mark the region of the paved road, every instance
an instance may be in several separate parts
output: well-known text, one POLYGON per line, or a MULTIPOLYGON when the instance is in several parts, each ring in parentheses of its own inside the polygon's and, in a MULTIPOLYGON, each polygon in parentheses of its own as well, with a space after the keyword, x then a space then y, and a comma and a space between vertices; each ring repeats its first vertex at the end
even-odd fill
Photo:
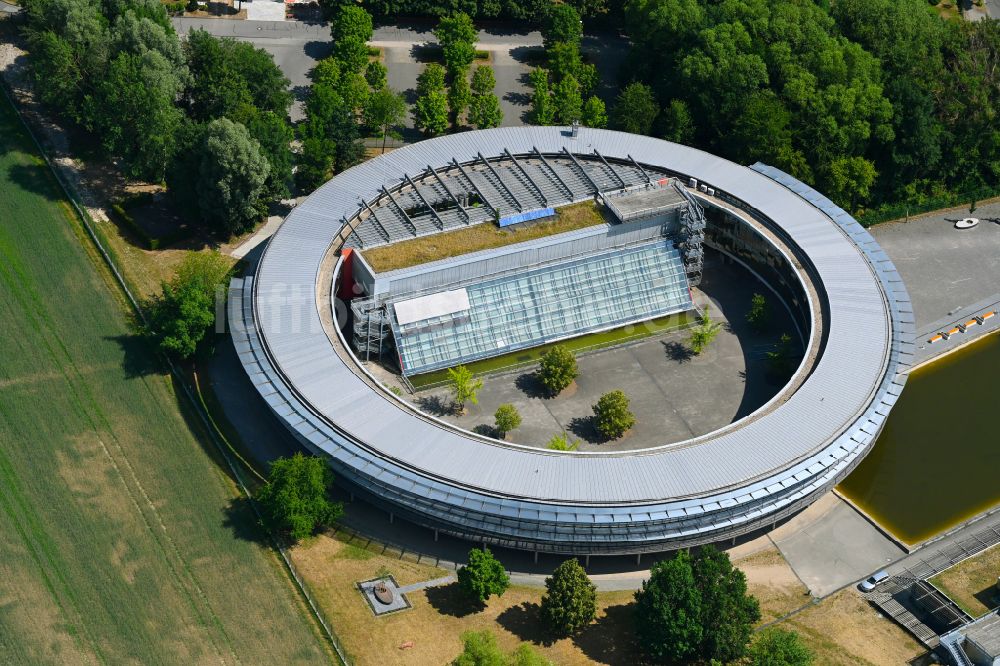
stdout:
MULTIPOLYGON (((301 103, 309 83, 308 74, 316 62, 329 54, 332 46, 328 27, 324 24, 293 21, 248 21, 215 19, 173 18, 173 25, 182 36, 192 29, 202 28, 217 36, 231 37, 247 41, 268 51, 291 82, 298 101, 292 111, 292 120, 302 119, 301 103)), ((490 52, 497 82, 496 93, 500 97, 505 126, 524 125, 524 115, 528 108, 530 90, 527 85, 530 56, 541 49, 542 37, 538 31, 523 32, 493 28, 479 32, 477 47, 490 52)), ((383 48, 383 58, 388 70, 389 87, 404 93, 411 104, 415 101, 416 80, 425 65, 426 52, 422 47, 435 42, 432 24, 412 26, 382 26, 375 30, 371 44, 383 48)), ((598 67, 604 81, 598 92, 610 103, 613 99, 618 70, 627 50, 627 45, 623 39, 610 35, 588 35, 583 39, 582 50, 598 67)), ((407 125, 412 127, 412 118, 407 118, 407 125)))

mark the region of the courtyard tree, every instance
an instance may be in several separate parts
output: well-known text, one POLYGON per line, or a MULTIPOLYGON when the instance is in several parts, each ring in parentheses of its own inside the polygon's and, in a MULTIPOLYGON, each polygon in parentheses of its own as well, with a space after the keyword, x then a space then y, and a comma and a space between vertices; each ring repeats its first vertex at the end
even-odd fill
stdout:
POLYGON ((596 429, 605 437, 609 439, 617 439, 634 426, 636 420, 629 408, 629 400, 622 390, 614 390, 603 395, 593 407, 596 429))
POLYGON ((582 111, 582 122, 586 127, 603 128, 607 126, 608 120, 605 103, 599 98, 595 96, 591 96, 585 101, 582 111))
POLYGON ((750 666, 809 666, 814 663, 814 656, 810 649, 804 644, 797 632, 780 629, 773 627, 758 633, 748 651, 749 662, 750 666))
POLYGON ((510 579, 502 564, 496 559, 488 548, 478 549, 474 548, 469 551, 467 564, 458 569, 457 575, 459 587, 468 598, 481 604, 486 602, 493 595, 500 596, 507 590, 510 584, 510 579))
POLYGON ((651 567, 649 577, 635 594, 634 627, 639 646, 646 657, 654 663, 690 663, 698 654, 703 635, 700 592, 697 588, 689 551, 681 550, 671 559, 659 561, 651 567))
POLYGON ((717 336, 723 325, 719 322, 714 322, 710 319, 707 305, 701 316, 700 321, 692 330, 688 343, 689 348, 695 355, 699 355, 707 349, 717 336))
POLYGON ((171 281, 161 285, 161 295, 149 302, 146 308, 149 314, 148 332, 155 341, 159 349, 168 355, 183 359, 194 355, 198 345, 215 323, 216 294, 229 270, 229 265, 225 258, 216 251, 208 252, 188 253, 171 281))
POLYGON ((746 319, 753 329, 759 332, 764 330, 767 326, 770 315, 770 308, 766 299, 762 294, 754 293, 751 299, 750 308, 746 316, 746 319))
POLYGON ((331 525, 343 515, 342 504, 329 501, 328 492, 333 480, 332 472, 324 459, 312 456, 305 456, 298 452, 289 458, 280 458, 272 462, 267 482, 258 492, 256 498, 261 507, 265 519, 269 527, 296 542, 312 535, 318 527, 331 525))
POLYGON ((618 96, 612 112, 611 123, 614 128, 627 132, 639 134, 649 134, 659 113, 659 108, 651 88, 647 85, 637 82, 633 82, 625 87, 618 96))
POLYGON ((545 579, 546 592, 541 599, 540 614, 546 626, 553 634, 565 636, 575 633, 593 621, 596 616, 596 588, 575 558, 564 562, 555 569, 552 576, 545 579))
POLYGON ((543 386, 554 395, 558 394, 572 383, 578 375, 578 370, 576 360, 572 352, 563 345, 555 345, 543 354, 540 360, 537 377, 543 386))
POLYGON ((386 87, 372 93, 365 107, 363 116, 365 125, 382 137, 381 153, 384 153, 387 137, 399 135, 396 129, 405 117, 406 105, 402 95, 386 87))
POLYGON ((454 368, 449 368, 447 372, 448 380, 454 400, 459 412, 464 412, 466 402, 471 402, 478 405, 478 391, 483 387, 483 380, 474 377, 473 373, 465 365, 460 365, 454 368))
POLYGON ((505 403, 499 406, 495 413, 495 426, 500 439, 504 439, 508 433, 520 427, 522 419, 519 413, 513 404, 505 403))

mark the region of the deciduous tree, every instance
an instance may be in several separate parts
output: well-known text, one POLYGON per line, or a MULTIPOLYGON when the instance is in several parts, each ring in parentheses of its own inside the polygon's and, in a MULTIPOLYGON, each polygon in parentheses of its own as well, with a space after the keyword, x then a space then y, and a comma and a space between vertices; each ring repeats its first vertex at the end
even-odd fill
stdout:
POLYGON ((194 355, 198 345, 215 323, 216 294, 229 270, 229 264, 221 254, 213 252, 188 253, 171 281, 161 285, 161 295, 146 305, 150 322, 148 331, 160 350, 169 355, 183 359, 194 355))
POLYGON ((509 577, 503 566, 487 548, 475 549, 469 551, 467 564, 459 569, 457 573, 459 587, 468 598, 483 604, 493 595, 500 596, 506 591, 510 583, 509 577))
POLYGON ((809 666, 814 663, 814 657, 811 651, 802 641, 799 635, 795 632, 772 627, 758 634, 749 649, 749 666, 809 666))
POLYGON ((271 528, 287 536, 293 541, 298 541, 312 535, 318 527, 331 525, 343 515, 343 505, 329 501, 328 493, 333 481, 332 471, 324 460, 313 456, 307 457, 297 452, 290 458, 279 458, 271 464, 267 483, 258 491, 257 498, 265 518, 271 528))
POLYGON ((434 32, 442 48, 444 62, 449 74, 453 77, 467 70, 475 58, 475 44, 477 40, 477 32, 469 15, 462 12, 442 18, 434 32))
POLYGON ((659 108, 650 87, 642 83, 634 82, 625 87, 618 96, 611 115, 612 126, 623 131, 639 134, 649 134, 659 112, 659 108))
POLYGON ((466 401, 478 405, 478 391, 482 388, 483 384, 482 380, 475 378, 471 371, 465 365, 460 365, 454 368, 449 368, 447 372, 448 379, 455 403, 457 404, 459 411, 464 411, 466 401))
POLYGON ((495 426, 500 439, 504 439, 508 433, 520 427, 522 420, 519 413, 513 404, 505 403, 499 406, 495 413, 495 426))
POLYGON ((582 121, 585 126, 597 128, 603 128, 607 126, 608 118, 604 101, 595 96, 591 96, 585 101, 582 111, 582 121))
POLYGON ((616 390, 604 394, 593 407, 596 429, 605 437, 609 439, 616 439, 620 437, 634 425, 636 421, 634 416, 629 409, 629 401, 626 395, 620 390, 616 390))
POLYGON ((537 377, 544 387, 553 394, 557 394, 567 387, 574 381, 578 374, 576 359, 570 350, 562 345, 555 345, 544 353, 540 360, 537 377))
POLYGON ((592 622, 596 616, 596 588, 575 558, 565 561, 554 570, 553 575, 545 580, 546 592, 541 599, 540 614, 548 629, 555 634, 564 636, 573 634, 592 622))
POLYGON ((532 101, 532 108, 530 114, 532 124, 539 125, 552 125, 555 120, 555 106, 552 101, 549 84, 547 70, 540 68, 534 68, 530 74, 530 84, 533 88, 532 101))
POLYGON ((696 584, 689 552, 681 550, 671 559, 659 561, 651 567, 649 577, 635 594, 634 626, 640 649, 654 663, 688 663, 698 655, 703 636, 702 612, 700 594, 696 584))
POLYGON ((388 88, 383 88, 372 93, 368 100, 363 116, 365 125, 382 137, 382 150, 384 154, 386 141, 388 136, 397 134, 396 127, 402 122, 406 112, 406 104, 402 95, 388 88))

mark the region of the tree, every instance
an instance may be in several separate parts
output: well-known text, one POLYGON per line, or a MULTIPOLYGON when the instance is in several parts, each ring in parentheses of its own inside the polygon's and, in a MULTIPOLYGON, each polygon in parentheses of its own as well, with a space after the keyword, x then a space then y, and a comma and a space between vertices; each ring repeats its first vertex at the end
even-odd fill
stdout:
POLYGON ((537 374, 538 379, 547 390, 555 395, 559 393, 571 384, 579 374, 575 357, 569 349, 562 345, 555 345, 545 352, 541 358, 537 374))
POLYGON ((626 395, 620 390, 616 390, 604 394, 592 408, 595 416, 595 424, 598 431, 605 437, 609 439, 617 439, 634 426, 636 419, 629 409, 629 401, 626 395))
POLYGON ((568 125, 580 120, 582 116, 582 101, 579 84, 574 76, 568 74, 554 86, 553 96, 558 118, 561 123, 568 125))
POLYGON ((384 88, 387 84, 387 66, 376 60, 368 63, 365 72, 365 79, 372 90, 378 90, 384 88))
POLYGON ((148 304, 149 320, 149 333, 161 351, 169 355, 183 359, 193 356, 198 345, 215 323, 216 293, 229 271, 229 264, 223 256, 213 251, 206 253, 190 253, 186 255, 172 280, 161 285, 161 295, 148 304))
POLYGON ((596 588, 576 559, 570 559, 558 566, 551 577, 545 579, 546 593, 541 600, 540 614, 548 629, 555 634, 564 636, 572 634, 592 622, 596 616, 596 588))
POLYGON ((499 434, 499 439, 504 439, 508 433, 520 427, 522 419, 519 413, 513 404, 505 403, 499 406, 495 413, 495 427, 499 434))
POLYGON ((448 114, 447 101, 445 95, 445 69, 440 65, 433 63, 427 66, 417 79, 417 101, 413 113, 415 126, 431 136, 442 134, 448 127, 448 114))
POLYGON ((482 388, 483 384, 482 380, 474 378, 472 373, 465 365, 460 365, 456 367, 448 369, 448 379, 455 402, 458 406, 459 411, 464 411, 466 401, 478 405, 478 391, 482 388))
POLYGON ((586 127, 602 128, 606 127, 608 122, 608 118, 604 102, 599 98, 595 96, 591 96, 585 101, 582 112, 582 122, 586 127))
POLYGON ((290 193, 289 186, 292 180, 292 157, 290 145, 293 138, 293 132, 287 121, 273 112, 267 111, 262 113, 255 111, 247 121, 247 131, 258 143, 269 165, 269 170, 265 188, 266 198, 277 199, 287 197, 290 193))
POLYGON ((649 577, 635 594, 634 624, 639 646, 646 656, 656 663, 688 663, 697 655, 702 641, 703 634, 700 592, 697 588, 689 552, 681 550, 671 559, 659 561, 652 566, 649 577))
POLYGON ((583 31, 583 25, 577 10, 568 4, 553 4, 547 13, 542 31, 545 49, 550 48, 553 43, 561 42, 579 45, 583 31))
POLYGON ((552 125, 555 120, 555 107, 552 101, 549 86, 547 69, 535 68, 530 73, 530 84, 533 89, 532 99, 531 122, 537 125, 552 125))
POLYGON ((722 327, 722 323, 710 321, 707 306, 700 319, 700 323, 693 328, 688 342, 688 346, 695 355, 700 355, 712 342, 716 338, 722 327))
POLYGON ((846 204, 850 210, 856 210, 859 203, 868 199, 871 187, 875 182, 877 175, 874 165, 871 161, 861 157, 844 157, 833 160, 829 165, 826 171, 825 178, 826 190, 831 198, 846 204))
POLYGON ((453 77, 448 93, 448 104, 451 123, 454 128, 461 124, 462 117, 470 103, 471 97, 471 90, 467 79, 464 73, 453 77))
POLYGON ((486 129, 500 126, 503 120, 503 113, 499 104, 499 100, 495 94, 489 93, 487 94, 476 94, 472 96, 468 117, 469 122, 479 129, 486 129))
POLYGON ((250 228, 263 217, 266 207, 264 199, 270 167, 258 144, 243 125, 221 118, 208 124, 205 131, 195 189, 202 220, 214 228, 227 234, 240 233, 250 228))
POLYGON ((313 136, 302 139, 296 174, 296 180, 300 189, 304 191, 312 191, 331 177, 336 153, 336 146, 331 140, 313 136))
POLYGON ((459 587, 467 597, 474 601, 484 603, 493 595, 501 596, 509 587, 510 579, 502 564, 497 560, 488 548, 474 549, 469 551, 467 564, 459 569, 457 573, 459 587))
POLYGON ((374 92, 370 97, 364 111, 364 122, 370 128, 378 131, 382 138, 382 151, 384 154, 387 137, 396 134, 394 128, 402 122, 406 111, 406 105, 402 95, 388 88, 384 88, 374 92))
POLYGON ((746 315, 747 322, 758 332, 763 331, 767 326, 770 315, 770 308, 768 303, 764 296, 758 293, 752 295, 750 308, 746 315))
POLYGON ((330 502, 328 492, 333 480, 332 471, 322 458, 311 456, 307 457, 297 452, 290 458, 280 458, 272 462, 267 482, 258 492, 256 498, 261 507, 265 520, 272 529, 286 535, 295 543, 313 534, 318 527, 331 525, 343 515, 343 504, 330 502))
POLYGON ((746 578, 742 571, 733 567, 728 555, 712 546, 703 546, 694 553, 691 563, 694 578, 699 591, 702 631, 700 654, 705 661, 713 660, 725 663, 734 662, 744 657, 755 623, 761 618, 758 601, 747 593, 746 578))
POLYGON ((444 62, 449 73, 454 77, 466 71, 474 60, 477 33, 470 17, 463 12, 442 18, 434 32, 442 48, 444 62))
POLYGON ((471 86, 472 93, 476 95, 484 95, 493 93, 496 83, 494 71, 491 67, 484 65, 480 65, 475 70, 473 74, 471 86))
POLYGON ((663 139, 686 145, 693 143, 696 126, 686 103, 682 100, 672 99, 663 109, 660 118, 660 123, 663 139))
POLYGON ((106 74, 98 83, 91 105, 94 120, 92 126, 101 138, 102 144, 109 153, 123 159, 126 174, 132 177, 157 181, 163 179, 174 148, 175 134, 184 116, 174 103, 182 87, 173 65, 157 51, 148 51, 140 55, 119 54, 110 64, 106 74))
POLYGON ((618 96, 612 112, 612 124, 616 129, 637 134, 649 134, 652 128, 653 123, 659 113, 659 109, 650 87, 641 83, 634 82, 625 87, 618 96))
POLYGON ((565 433, 560 433, 551 438, 546 445, 547 449, 559 451, 576 451, 579 447, 579 441, 571 441, 565 433))
POLYGON ((814 661, 814 656, 796 632, 771 627, 758 634, 749 649, 749 666, 810 666, 814 661))
POLYGON ((371 16, 359 5, 342 5, 338 10, 331 24, 331 32, 334 42, 334 56, 343 66, 348 71, 358 73, 364 70, 368 62, 368 50, 367 43, 373 36, 373 25, 371 16))

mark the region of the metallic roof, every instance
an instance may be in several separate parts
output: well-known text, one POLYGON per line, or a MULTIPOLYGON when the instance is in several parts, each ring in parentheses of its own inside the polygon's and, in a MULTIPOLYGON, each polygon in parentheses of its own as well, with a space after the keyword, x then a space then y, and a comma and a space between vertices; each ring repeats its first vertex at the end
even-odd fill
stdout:
POLYGON ((717 504, 774 493, 809 479, 826 479, 865 452, 903 386, 896 373, 908 364, 912 351, 912 313, 906 291, 887 256, 852 218, 810 188, 770 167, 747 168, 695 149, 639 135, 583 128, 576 139, 558 127, 518 127, 463 133, 414 144, 354 167, 324 185, 292 212, 266 249, 254 280, 253 320, 262 348, 251 341, 237 345, 251 376, 275 411, 318 448, 344 460, 344 438, 359 446, 364 455, 351 454, 361 470, 378 475, 391 468, 399 479, 408 476, 461 495, 492 496, 553 505, 653 505, 662 510, 709 511, 717 504), (795 243, 813 266, 827 300, 827 343, 811 374, 785 403, 740 427, 659 448, 630 452, 570 454, 493 443, 418 415, 389 394, 374 391, 333 349, 322 327, 316 298, 319 267, 343 220, 356 213, 359 196, 371 200, 400 183, 401 174, 419 172, 428 166, 475 160, 479 154, 529 154, 536 148, 547 155, 567 149, 578 156, 598 150, 609 158, 630 159, 699 180, 761 214, 795 243))

